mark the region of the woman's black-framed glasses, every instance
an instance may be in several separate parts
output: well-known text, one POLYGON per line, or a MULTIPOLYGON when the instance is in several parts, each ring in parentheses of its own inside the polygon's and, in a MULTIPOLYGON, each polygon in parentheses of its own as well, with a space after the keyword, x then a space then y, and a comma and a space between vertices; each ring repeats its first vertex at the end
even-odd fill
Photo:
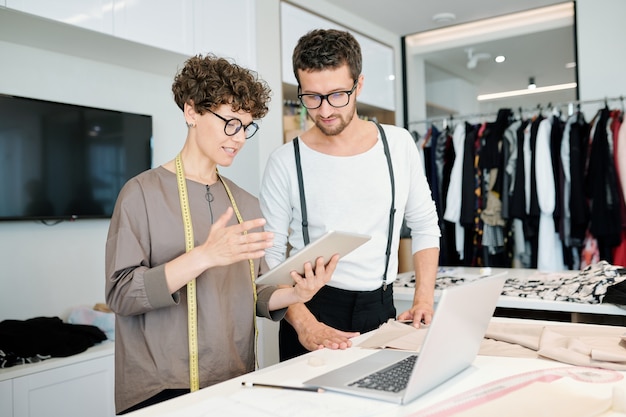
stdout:
POLYGON ((228 136, 235 136, 243 127, 244 131, 246 140, 249 139, 258 131, 259 127, 254 121, 249 124, 244 126, 242 121, 237 118, 226 119, 226 118, 216 113, 209 109, 205 109, 225 122, 224 133, 228 136))
POLYGON ((297 96, 303 106, 308 109, 316 109, 320 107, 325 99, 332 107, 339 108, 347 106, 350 100, 350 96, 352 95, 356 88, 359 79, 355 80, 351 90, 337 91, 325 95, 317 94, 298 94, 297 96))

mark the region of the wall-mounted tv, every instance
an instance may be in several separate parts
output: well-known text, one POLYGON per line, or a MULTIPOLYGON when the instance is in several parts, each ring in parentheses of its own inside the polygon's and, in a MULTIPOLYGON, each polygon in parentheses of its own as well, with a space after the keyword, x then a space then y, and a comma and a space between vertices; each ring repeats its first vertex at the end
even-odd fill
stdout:
POLYGON ((85 218, 107 218, 111 216, 120 189, 128 179, 151 167, 152 153, 152 120, 151 116, 0 94, 0 220, 71 220, 85 218))

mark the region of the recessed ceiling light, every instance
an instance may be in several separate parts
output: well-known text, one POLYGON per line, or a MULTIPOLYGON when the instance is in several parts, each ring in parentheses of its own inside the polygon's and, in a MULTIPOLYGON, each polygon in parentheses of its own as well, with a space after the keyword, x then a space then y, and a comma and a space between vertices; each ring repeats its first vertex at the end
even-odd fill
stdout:
POLYGON ((441 12, 443 13, 438 13, 434 15, 433 14, 432 20, 435 22, 440 24, 447 23, 454 21, 456 19, 456 15, 452 13, 446 12, 441 12))
POLYGON ((503 55, 499 55, 495 57, 495 62, 500 63, 504 62, 506 58, 503 55))

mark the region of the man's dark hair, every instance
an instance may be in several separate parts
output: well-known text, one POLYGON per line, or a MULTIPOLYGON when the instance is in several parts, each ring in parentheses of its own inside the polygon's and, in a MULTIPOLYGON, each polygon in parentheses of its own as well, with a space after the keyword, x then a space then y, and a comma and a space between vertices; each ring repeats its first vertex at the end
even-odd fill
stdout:
POLYGON ((349 32, 330 29, 317 29, 309 32, 300 38, 294 50, 292 58, 293 70, 296 78, 300 83, 298 72, 299 70, 308 71, 320 71, 326 69, 335 69, 340 67, 345 64, 349 66, 352 78, 356 81, 362 70, 362 58, 361 49, 359 43, 349 32))

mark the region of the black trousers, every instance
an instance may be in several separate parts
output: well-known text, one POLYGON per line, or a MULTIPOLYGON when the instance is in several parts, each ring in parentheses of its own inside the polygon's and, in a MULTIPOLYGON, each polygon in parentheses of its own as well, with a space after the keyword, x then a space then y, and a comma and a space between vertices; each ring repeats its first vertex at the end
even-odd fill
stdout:
POLYGON ((121 415, 147 407, 171 399, 181 396, 185 394, 190 393, 190 389, 167 389, 162 391, 154 396, 125 410, 121 412, 115 415, 121 415))
MULTIPOLYGON (((393 301, 393 285, 388 285, 385 291, 382 287, 373 291, 351 291, 339 289, 328 286, 324 286, 306 305, 313 315, 321 322, 338 330, 364 333, 376 329, 390 318, 396 318, 396 311, 393 301)), ((279 337, 279 353, 280 361, 284 361, 308 352, 306 348, 300 344, 296 330, 285 320, 281 320, 280 324, 279 337)))

